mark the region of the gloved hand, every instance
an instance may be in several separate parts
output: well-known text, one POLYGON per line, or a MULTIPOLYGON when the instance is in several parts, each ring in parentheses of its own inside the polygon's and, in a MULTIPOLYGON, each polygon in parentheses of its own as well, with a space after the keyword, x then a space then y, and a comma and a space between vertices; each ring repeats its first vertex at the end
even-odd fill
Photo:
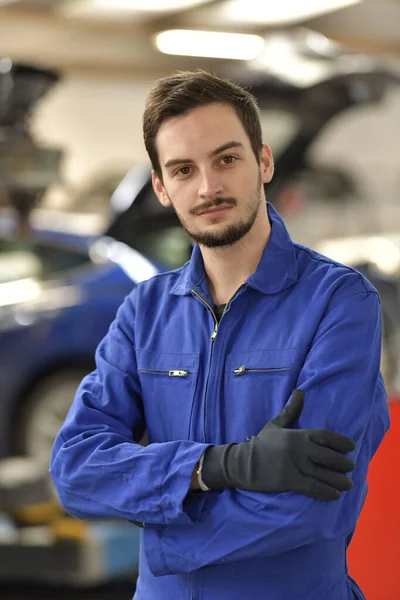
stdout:
POLYGON ((300 390, 295 390, 289 403, 279 415, 267 423, 260 433, 246 442, 212 446, 205 451, 202 473, 202 478, 205 485, 213 489, 236 488, 259 492, 276 492, 295 491, 320 500, 338 500, 341 491, 350 490, 353 481, 344 474, 354 470, 355 466, 354 461, 342 453, 354 451, 355 445, 353 440, 340 434, 323 429, 290 429, 302 412, 304 405, 304 393, 300 390))

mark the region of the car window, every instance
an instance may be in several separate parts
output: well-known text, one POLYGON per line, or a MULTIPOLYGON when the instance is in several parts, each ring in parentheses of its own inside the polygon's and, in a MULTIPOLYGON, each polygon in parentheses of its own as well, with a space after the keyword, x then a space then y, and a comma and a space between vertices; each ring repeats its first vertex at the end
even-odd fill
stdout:
POLYGON ((111 237, 126 244, 139 252, 146 257, 156 262, 158 266, 170 269, 180 268, 190 258, 193 246, 191 241, 185 233, 172 207, 165 208, 160 203, 155 194, 151 183, 147 183, 142 189, 128 211, 120 216, 112 225, 107 233, 111 237))
POLYGON ((89 262, 89 257, 84 253, 75 250, 41 242, 33 241, 20 241, 9 239, 2 239, 0 242, 0 283, 4 283, 27 278, 34 278, 40 280, 50 279, 58 274, 62 272, 89 262))
POLYGON ((190 259, 192 248, 192 244, 181 226, 175 226, 166 224, 164 227, 158 227, 153 230, 147 228, 135 235, 134 244, 134 248, 147 257, 171 269, 178 268, 190 259))
POLYGON ((165 266, 170 269, 178 268, 188 261, 191 255, 193 244, 183 229, 172 207, 164 208, 157 199, 152 186, 147 186, 142 202, 142 206, 145 207, 145 212, 141 214, 140 227, 134 226, 132 229, 131 244, 133 248, 141 253, 145 256, 165 266))

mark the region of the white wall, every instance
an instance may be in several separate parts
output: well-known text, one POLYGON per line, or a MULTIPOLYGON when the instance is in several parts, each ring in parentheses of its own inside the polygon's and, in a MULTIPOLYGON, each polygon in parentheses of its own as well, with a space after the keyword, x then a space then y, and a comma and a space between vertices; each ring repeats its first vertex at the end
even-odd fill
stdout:
POLYGON ((134 164, 146 161, 147 157, 142 139, 142 131, 141 122, 145 99, 150 83, 144 80, 130 81, 123 81, 112 78, 92 79, 81 77, 71 77, 55 87, 39 105, 32 120, 32 130, 38 140, 45 144, 65 147, 66 154, 63 166, 63 174, 68 182, 79 186, 90 174, 103 170, 124 169, 134 164))

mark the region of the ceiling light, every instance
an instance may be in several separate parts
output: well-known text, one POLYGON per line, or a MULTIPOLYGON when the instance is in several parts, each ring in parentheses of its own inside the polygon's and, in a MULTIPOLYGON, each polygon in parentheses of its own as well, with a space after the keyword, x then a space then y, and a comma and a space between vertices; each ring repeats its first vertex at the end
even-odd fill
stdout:
POLYGON ((10 4, 14 4, 18 2, 20 2, 20 0, 0 0, 0 7, 3 6, 9 5, 10 4))
POLYGON ((212 12, 214 23, 234 24, 273 25, 284 25, 303 21, 343 8, 359 3, 363 0, 301 0, 279 0, 279 2, 269 2, 265 0, 226 0, 218 4, 204 9, 205 12, 212 12))
POLYGON ((167 54, 225 59, 250 60, 254 58, 263 50, 264 40, 259 36, 247 34, 241 34, 207 31, 178 29, 165 31, 160 33, 155 36, 155 44, 160 51, 167 54))
POLYGON ((132 13, 150 14, 159 12, 164 13, 183 10, 204 4, 210 0, 113 0, 72 0, 59 8, 61 11, 71 16, 93 16, 101 16, 101 14, 132 13))

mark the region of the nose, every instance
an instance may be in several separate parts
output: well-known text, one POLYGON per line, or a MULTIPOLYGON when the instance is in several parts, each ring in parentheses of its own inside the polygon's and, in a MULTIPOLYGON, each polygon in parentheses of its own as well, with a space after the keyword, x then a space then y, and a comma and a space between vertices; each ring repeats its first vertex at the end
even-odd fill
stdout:
POLYGON ((211 170, 205 170, 201 172, 201 176, 198 194, 203 199, 210 199, 222 194, 223 190, 223 185, 221 177, 214 171, 210 169, 211 170))

